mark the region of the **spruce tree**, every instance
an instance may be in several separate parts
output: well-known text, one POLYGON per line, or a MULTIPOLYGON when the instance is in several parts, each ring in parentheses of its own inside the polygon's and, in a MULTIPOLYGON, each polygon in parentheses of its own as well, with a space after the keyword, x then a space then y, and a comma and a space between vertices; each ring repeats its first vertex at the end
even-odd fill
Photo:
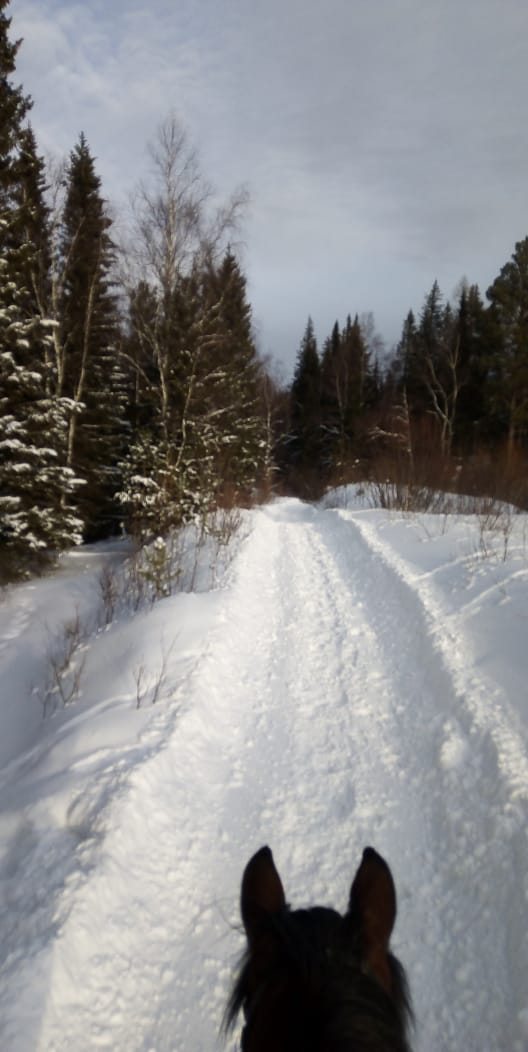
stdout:
POLYGON ((247 492, 257 483, 262 470, 264 445, 264 425, 259 396, 260 366, 253 338, 251 319, 251 308, 247 298, 246 280, 233 252, 229 248, 219 266, 209 270, 207 282, 207 297, 215 318, 217 334, 209 346, 207 355, 210 381, 208 386, 207 399, 216 447, 215 466, 218 491, 229 487, 234 493, 247 492))
POLYGON ((321 367, 312 320, 309 316, 298 353, 290 395, 290 459, 300 481, 307 480, 310 487, 319 478, 321 469, 322 450, 321 409, 321 367))
POLYGON ((48 562, 51 554, 78 539, 78 521, 70 503, 76 480, 66 464, 66 403, 53 396, 53 355, 52 322, 46 316, 46 215, 43 200, 42 170, 32 133, 22 123, 30 107, 30 100, 7 79, 14 71, 18 44, 11 44, 7 36, 10 22, 3 12, 7 4, 0 2, 0 58, 4 75, 0 82, 0 576, 4 581, 48 562))
POLYGON ((142 280, 129 292, 128 311, 128 320, 123 337, 122 350, 128 373, 127 419, 133 436, 143 428, 152 425, 157 413, 158 400, 154 393, 159 378, 155 351, 153 345, 155 339, 158 304, 156 293, 146 281, 142 280))
POLYGON ((356 434, 359 419, 364 409, 370 370, 370 355, 364 339, 358 315, 356 313, 353 323, 349 314, 342 337, 344 357, 347 363, 347 379, 348 383, 346 417, 346 433, 351 437, 356 434))
POLYGON ((321 364, 321 417, 323 460, 326 469, 331 469, 338 460, 342 459, 346 442, 344 431, 344 422, 343 413, 345 392, 341 367, 342 353, 341 333, 337 319, 330 336, 325 340, 321 364))
POLYGON ((211 499, 212 464, 201 445, 197 430, 196 402, 202 387, 203 355, 209 336, 202 309, 203 295, 197 275, 177 276, 174 285, 163 288, 141 281, 131 294, 129 308, 129 331, 125 344, 126 355, 133 369, 134 383, 131 442, 121 465, 123 483, 119 496, 129 530, 145 538, 157 533, 164 533, 189 518, 211 499))
POLYGON ((32 104, 29 96, 24 95, 22 87, 13 85, 9 79, 14 74, 16 66, 16 57, 21 41, 11 42, 8 36, 11 20, 4 14, 10 0, 0 0, 0 129, 0 155, 2 162, 0 169, 0 190, 2 211, 12 202, 16 179, 15 174, 18 158, 17 153, 24 120, 32 104))
POLYGON ((68 465, 86 481, 79 497, 86 539, 93 539, 114 532, 117 527, 119 515, 115 494, 119 486, 118 464, 121 459, 125 437, 124 414, 126 387, 120 350, 120 321, 112 270, 116 250, 110 236, 111 223, 101 193, 101 184, 86 138, 82 135, 71 154, 67 175, 67 190, 62 222, 62 236, 60 250, 61 283, 60 322, 61 386, 59 393, 71 400, 68 435, 68 465))
POLYGON ((24 242, 32 246, 32 251, 29 257, 27 272, 24 276, 26 285, 33 298, 35 310, 43 316, 50 316, 51 253, 49 221, 49 209, 46 203, 47 186, 44 160, 38 153, 36 140, 32 128, 28 126, 22 130, 19 143, 18 184, 16 188, 16 199, 19 209, 21 228, 21 235, 24 242))
POLYGON ((507 434, 510 452, 516 441, 525 441, 528 434, 528 236, 516 244, 511 259, 501 270, 499 275, 485 293, 490 303, 490 310, 496 333, 496 352, 490 365, 491 379, 490 385, 496 415, 502 419, 504 430, 507 434))
POLYGON ((419 329, 419 335, 426 352, 434 356, 441 338, 443 322, 443 297, 436 279, 431 288, 430 292, 426 295, 420 316, 419 329))
POLYGON ((456 408, 455 423, 455 438, 458 452, 473 452, 476 443, 490 434, 490 422, 488 418, 487 393, 488 383, 488 365, 490 345, 489 338, 489 327, 485 308, 477 285, 468 286, 464 284, 460 292, 456 314, 455 330, 459 345, 460 375, 460 392, 456 408))
POLYGON ((395 355, 389 371, 390 377, 398 392, 405 390, 408 397, 412 398, 412 391, 416 377, 417 333, 416 319, 413 311, 410 309, 403 323, 401 335, 395 350, 395 355))
POLYGON ((135 530, 145 535, 172 527, 198 514, 203 515, 228 493, 231 500, 253 489, 261 474, 265 452, 265 427, 260 402, 260 367, 251 333, 251 313, 246 294, 245 279, 233 254, 229 251, 217 267, 210 261, 204 270, 197 266, 192 274, 176 276, 172 289, 154 290, 143 283, 134 294, 131 304, 131 331, 128 346, 137 363, 137 419, 139 425, 123 466, 125 481, 121 498, 135 530))
MULTIPOLYGON (((80 540, 80 522, 75 510, 75 497, 78 481, 66 463, 67 416, 65 401, 46 394, 48 369, 34 360, 34 348, 38 341, 42 354, 51 359, 52 339, 45 321, 27 316, 23 296, 19 297, 16 289, 8 284, 10 303, 6 305, 6 295, 0 295, 0 347, 10 347, 0 353, 0 579, 6 580, 45 565, 56 552, 80 540)), ((5 258, 0 257, 0 280, 6 272, 5 258)))
POLYGON ((425 300, 420 319, 417 345, 418 379, 422 386, 425 410, 435 419, 436 429, 435 433, 442 455, 449 455, 452 450, 455 422, 459 395, 462 384, 462 375, 460 351, 460 336, 456 317, 449 303, 444 304, 437 280, 425 300))

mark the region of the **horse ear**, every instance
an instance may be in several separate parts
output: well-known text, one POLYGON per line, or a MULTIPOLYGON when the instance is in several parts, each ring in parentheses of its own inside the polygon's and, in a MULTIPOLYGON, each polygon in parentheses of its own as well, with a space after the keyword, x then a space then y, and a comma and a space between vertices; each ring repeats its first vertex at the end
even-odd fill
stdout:
POLYGON ((362 861, 352 884, 349 903, 349 913, 355 929, 359 931, 362 966, 366 973, 372 974, 389 995, 392 991, 392 979, 389 961, 389 942, 396 916, 396 894, 394 882, 388 865, 374 849, 369 847, 364 850, 362 861))
POLYGON ((278 913, 285 905, 285 897, 281 880, 275 867, 271 850, 267 846, 262 848, 250 859, 243 874, 241 890, 241 913, 244 926, 250 946, 254 941, 261 929, 266 917, 278 913))

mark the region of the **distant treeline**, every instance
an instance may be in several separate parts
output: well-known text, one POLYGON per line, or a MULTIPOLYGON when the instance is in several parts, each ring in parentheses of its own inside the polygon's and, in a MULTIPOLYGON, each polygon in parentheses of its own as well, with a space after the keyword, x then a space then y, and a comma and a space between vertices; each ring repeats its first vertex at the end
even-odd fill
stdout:
POLYGON ((525 504, 528 494, 524 461, 528 432, 528 238, 523 239, 487 291, 485 304, 477 285, 461 282, 454 304, 444 300, 436 280, 426 296, 418 318, 410 310, 403 323, 401 338, 383 371, 380 367, 379 344, 371 315, 348 317, 343 328, 337 322, 319 354, 310 318, 302 340, 289 399, 287 436, 282 441, 281 465, 291 483, 301 491, 316 492, 321 483, 382 473, 415 482, 458 486, 456 476, 462 473, 466 487, 488 488, 525 504))

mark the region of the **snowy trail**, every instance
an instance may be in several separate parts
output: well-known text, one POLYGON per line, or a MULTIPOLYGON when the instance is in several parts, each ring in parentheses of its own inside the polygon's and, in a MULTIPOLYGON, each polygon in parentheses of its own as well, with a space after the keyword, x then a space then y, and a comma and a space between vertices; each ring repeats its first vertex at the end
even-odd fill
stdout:
POLYGON ((380 540, 367 514, 319 510, 284 500, 254 513, 254 526, 233 567, 230 585, 219 597, 203 650, 171 705, 161 707, 142 735, 143 759, 122 780, 117 769, 105 809, 93 819, 89 798, 75 804, 76 860, 52 912, 56 935, 16 972, 18 1009, 10 1015, 9 995, 2 1046, 17 1052, 90 1052, 91 1048, 155 1052, 205 1052, 221 1046, 218 1031, 233 964, 241 948, 237 894, 242 868, 253 850, 270 843, 294 905, 321 902, 344 908, 352 875, 364 846, 370 842, 391 861, 401 904, 394 945, 409 971, 418 1023, 416 1052, 528 1049, 526 973, 528 767, 526 748, 498 688, 487 705, 488 682, 466 658, 472 640, 464 635, 464 617, 445 608, 432 576, 415 573, 380 540), (33 1022, 27 1043, 17 1042, 15 1027, 20 1011, 33 1022), (40 976, 39 999, 25 974, 40 976))

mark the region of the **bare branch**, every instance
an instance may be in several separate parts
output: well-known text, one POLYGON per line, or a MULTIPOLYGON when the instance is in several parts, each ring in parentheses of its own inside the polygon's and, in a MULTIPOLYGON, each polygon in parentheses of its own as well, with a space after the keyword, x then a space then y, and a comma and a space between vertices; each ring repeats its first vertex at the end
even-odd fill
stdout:
POLYGON ((213 189, 202 174, 196 149, 191 144, 187 132, 174 113, 170 113, 158 128, 156 139, 148 146, 153 169, 150 180, 139 185, 132 198, 132 226, 133 252, 139 273, 164 291, 171 291, 179 277, 190 272, 197 263, 217 259, 229 242, 238 234, 242 218, 248 204, 248 193, 246 188, 239 188, 224 205, 215 206, 213 189))

